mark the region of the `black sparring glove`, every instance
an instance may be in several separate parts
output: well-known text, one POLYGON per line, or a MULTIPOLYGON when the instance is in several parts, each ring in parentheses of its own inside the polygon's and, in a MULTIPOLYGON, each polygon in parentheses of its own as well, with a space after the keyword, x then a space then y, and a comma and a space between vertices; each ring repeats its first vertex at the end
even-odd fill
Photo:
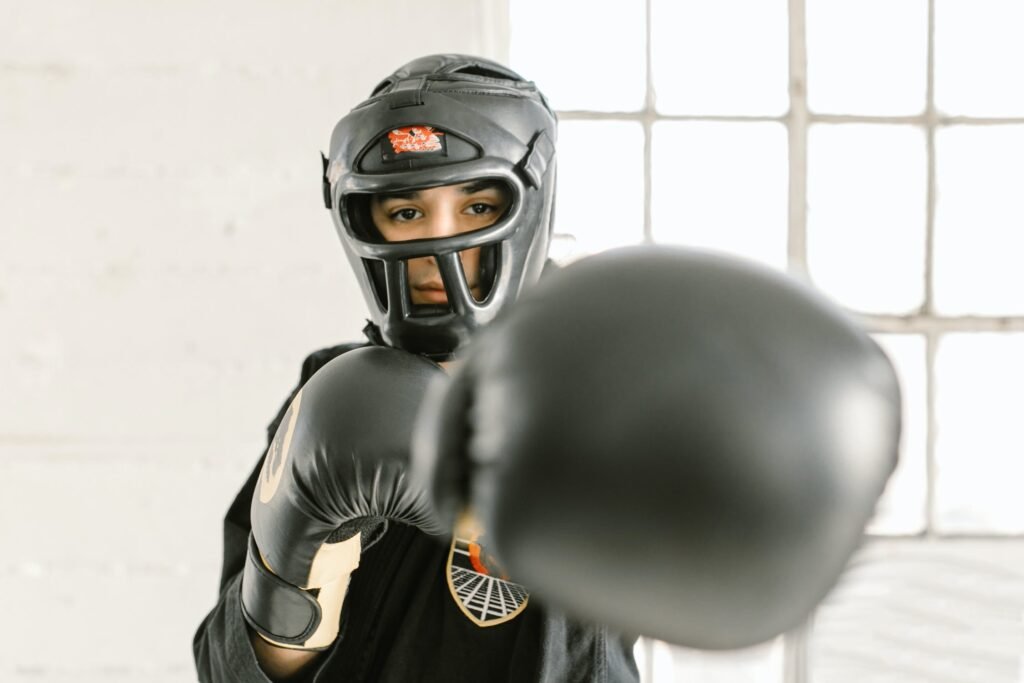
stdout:
POLYGON ((370 347, 351 351, 328 363, 308 381, 292 402, 269 449, 251 505, 252 528, 242 586, 242 610, 250 626, 274 644, 307 649, 325 649, 335 638, 348 577, 358 564, 360 554, 382 536, 388 520, 415 525, 428 532, 439 533, 441 528, 430 514, 424 496, 409 486, 407 471, 411 429, 429 379, 443 373, 437 365, 418 356, 388 348, 370 347))
POLYGON ((505 318, 484 332, 451 382, 438 382, 423 404, 415 445, 416 476, 429 484, 442 519, 452 519, 467 503, 490 533, 493 551, 512 577, 545 599, 583 618, 695 648, 737 648, 766 640, 799 624, 833 585, 855 548, 896 463, 900 426, 900 394, 892 367, 874 342, 834 306, 813 291, 776 272, 730 258, 672 248, 634 248, 605 253, 558 271, 522 297, 505 318))

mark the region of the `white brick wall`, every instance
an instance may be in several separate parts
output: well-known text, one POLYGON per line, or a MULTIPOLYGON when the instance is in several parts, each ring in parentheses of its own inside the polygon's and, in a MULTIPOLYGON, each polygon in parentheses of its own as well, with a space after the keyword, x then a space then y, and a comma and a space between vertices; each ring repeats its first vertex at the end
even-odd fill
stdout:
POLYGON ((500 55, 493 22, 502 0, 344 0, 250 1, 4 0, 0 5, 0 516, 0 614, 0 681, 194 681, 190 647, 193 630, 214 601, 219 570, 220 518, 261 450, 266 425, 297 378, 300 361, 312 349, 358 337, 365 309, 319 195, 319 157, 335 121, 395 66, 417 55, 446 51, 500 55))

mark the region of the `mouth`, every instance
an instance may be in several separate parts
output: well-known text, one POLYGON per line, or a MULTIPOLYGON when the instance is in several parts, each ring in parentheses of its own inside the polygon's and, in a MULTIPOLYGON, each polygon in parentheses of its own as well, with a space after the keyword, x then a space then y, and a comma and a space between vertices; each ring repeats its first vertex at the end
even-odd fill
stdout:
POLYGON ((428 285, 420 285, 413 288, 413 303, 438 304, 443 304, 448 302, 447 293, 442 285, 426 284, 428 285))
MULTIPOLYGON (((412 295, 413 303, 428 304, 448 304, 447 292, 442 283, 429 282, 414 286, 412 289, 412 295)), ((477 297, 479 293, 479 286, 475 284, 470 284, 470 291, 473 296, 477 297)))

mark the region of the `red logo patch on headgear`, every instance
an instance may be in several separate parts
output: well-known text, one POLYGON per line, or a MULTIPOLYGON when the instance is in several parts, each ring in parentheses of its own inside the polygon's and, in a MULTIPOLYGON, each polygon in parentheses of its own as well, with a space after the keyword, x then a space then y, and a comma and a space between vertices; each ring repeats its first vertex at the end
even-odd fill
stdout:
POLYGON ((406 153, 420 153, 445 152, 444 133, 429 126, 408 126, 391 130, 388 134, 388 139, 395 155, 406 153))

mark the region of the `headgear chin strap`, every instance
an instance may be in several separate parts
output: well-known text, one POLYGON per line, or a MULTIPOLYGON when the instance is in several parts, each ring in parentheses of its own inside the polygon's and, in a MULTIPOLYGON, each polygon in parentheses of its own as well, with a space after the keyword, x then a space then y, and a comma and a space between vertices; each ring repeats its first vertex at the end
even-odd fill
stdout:
POLYGON ((357 106, 336 125, 331 140, 329 157, 324 157, 324 199, 360 284, 373 320, 386 344, 440 360, 448 359, 467 343, 475 330, 490 321, 529 284, 538 279, 548 252, 554 201, 556 117, 535 85, 497 62, 460 55, 435 55, 410 62, 376 87, 369 99, 357 106), (498 183, 509 192, 509 208, 494 224, 479 230, 442 238, 392 242, 383 241, 370 218, 367 199, 374 194, 404 192, 487 179, 498 183), (434 257, 448 297, 446 306, 421 306, 411 303, 407 272, 408 259, 434 257), (458 253, 480 247, 486 294, 478 302, 472 295, 458 253))

